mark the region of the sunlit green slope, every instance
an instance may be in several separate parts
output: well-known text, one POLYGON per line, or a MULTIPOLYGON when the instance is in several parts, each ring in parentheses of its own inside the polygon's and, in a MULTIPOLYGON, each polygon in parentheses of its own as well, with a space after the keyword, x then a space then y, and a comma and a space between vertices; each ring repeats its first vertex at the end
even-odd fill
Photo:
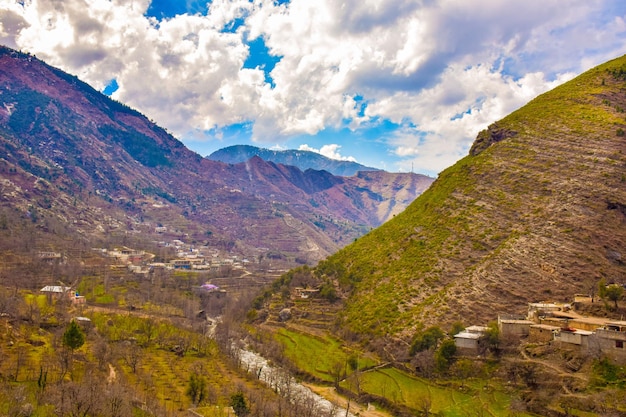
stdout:
POLYGON ((335 279, 349 295, 341 317, 341 324, 358 333, 380 336, 407 336, 422 325, 460 320, 465 324, 480 324, 496 319, 499 313, 523 313, 529 301, 552 300, 571 300, 575 293, 589 293, 600 279, 626 281, 626 112, 626 56, 600 66, 541 96, 479 134, 469 155, 442 173, 433 185, 404 212, 320 264, 317 272, 335 279))

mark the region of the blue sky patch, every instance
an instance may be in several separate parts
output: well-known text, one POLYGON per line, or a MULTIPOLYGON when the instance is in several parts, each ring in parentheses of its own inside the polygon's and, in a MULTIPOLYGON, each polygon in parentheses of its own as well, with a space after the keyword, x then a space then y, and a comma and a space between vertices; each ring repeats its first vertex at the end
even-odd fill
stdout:
POLYGON ((236 33, 238 28, 242 26, 243 26, 245 22, 245 18, 243 17, 239 17, 227 23, 224 27, 222 31, 222 32, 229 33, 236 33))
POLYGON ((203 0, 153 0, 147 10, 145 16, 149 17, 153 17, 160 20, 171 18, 175 16, 187 13, 192 15, 197 14, 206 15, 208 11, 208 6, 211 1, 203 0))
POLYGON ((257 67, 263 71, 265 75, 265 82, 271 85, 273 89, 275 85, 274 81, 271 76, 270 73, 274 68, 276 64, 280 61, 281 57, 277 57, 270 54, 263 38, 260 37, 248 42, 249 49, 249 53, 248 57, 244 63, 243 68, 255 69, 257 67))

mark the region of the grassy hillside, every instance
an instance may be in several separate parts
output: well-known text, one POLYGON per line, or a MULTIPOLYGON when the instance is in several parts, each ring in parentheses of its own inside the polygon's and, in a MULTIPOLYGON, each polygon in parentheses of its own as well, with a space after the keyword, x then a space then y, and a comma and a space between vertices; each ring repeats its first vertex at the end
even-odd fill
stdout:
POLYGON ((626 242, 626 118, 626 56, 598 67, 547 93, 480 133, 469 155, 442 173, 433 185, 404 212, 320 264, 316 272, 333 280, 350 293, 340 320, 342 325, 357 333, 377 336, 408 337, 417 329, 433 323, 449 323, 459 320, 468 325, 492 321, 502 312, 524 312, 528 301, 553 300, 570 300, 574 293, 589 293, 603 277, 608 282, 625 280, 626 268, 624 262, 626 242))

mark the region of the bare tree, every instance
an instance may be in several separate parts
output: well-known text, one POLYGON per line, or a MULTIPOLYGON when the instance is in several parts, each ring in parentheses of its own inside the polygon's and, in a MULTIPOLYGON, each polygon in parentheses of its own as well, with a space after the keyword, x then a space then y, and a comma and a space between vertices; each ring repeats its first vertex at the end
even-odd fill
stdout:
POLYGON ((98 368, 101 370, 105 370, 108 364, 111 359, 111 350, 108 343, 103 338, 98 338, 94 344, 93 349, 93 354, 96 359, 98 364, 98 368))
POLYGON ((103 411, 106 416, 115 417, 122 417, 130 415, 132 411, 127 390, 127 388, 116 382, 115 382, 106 387, 105 392, 106 401, 104 401, 103 411))
POLYGON ((122 357, 124 361, 131 369, 133 373, 137 373, 137 370, 140 364, 142 356, 142 350, 136 343, 129 341, 122 343, 122 357))
POLYGON ((157 331, 158 327, 157 322, 153 319, 149 318, 142 321, 141 324, 141 331, 144 337, 143 346, 148 348, 157 331))
POLYGON ((28 357, 28 353, 29 349, 24 345, 18 343, 15 350, 16 355, 15 364, 15 369, 14 380, 17 381, 19 380, 19 374, 22 367, 27 363, 28 357))
POLYGON ((34 410, 34 406, 29 401, 26 386, 20 385, 2 384, 0 387, 0 397, 3 403, 7 407, 2 410, 5 412, 7 417, 21 417, 30 416, 34 410))
POLYGON ((346 366, 344 361, 340 360, 338 360, 333 363, 330 370, 331 375, 333 379, 334 385, 336 388, 339 387, 339 383, 345 378, 345 370, 346 366))
POLYGON ((77 417, 85 417, 97 414, 102 398, 102 388, 95 378, 91 378, 78 382, 70 381, 59 384, 56 388, 54 403, 56 414, 60 416, 77 417))

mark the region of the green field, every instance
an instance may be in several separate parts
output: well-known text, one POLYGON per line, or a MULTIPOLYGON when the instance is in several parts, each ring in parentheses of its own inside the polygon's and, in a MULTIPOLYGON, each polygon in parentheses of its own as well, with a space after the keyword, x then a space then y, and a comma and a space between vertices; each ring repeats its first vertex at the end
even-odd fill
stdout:
POLYGON ((370 356, 365 356, 359 351, 351 349, 342 344, 342 342, 329 336, 323 337, 318 337, 293 331, 286 329, 280 329, 276 334, 277 339, 282 343, 285 348, 285 354, 290 361, 299 369, 321 380, 329 382, 334 382, 333 371, 339 366, 346 370, 349 368, 348 364, 351 360, 358 362, 358 369, 364 369, 375 366, 379 363, 370 356))
POLYGON ((429 412, 451 417, 473 415, 507 416, 511 414, 509 410, 510 398, 507 394, 494 388, 484 380, 472 380, 464 384, 463 391, 435 385, 423 379, 412 376, 395 368, 388 368, 362 373, 361 378, 361 390, 365 392, 385 398, 394 404, 401 405, 424 412, 427 407, 429 412))
MULTIPOLYGON (((341 387, 354 392, 358 391, 387 399, 390 404, 407 407, 420 412, 440 413, 444 416, 455 417, 479 415, 500 416, 513 415, 510 410, 511 396, 490 380, 472 378, 463 382, 452 380, 447 381, 450 387, 438 385, 395 368, 371 369, 379 364, 373 357, 367 357, 358 351, 349 349, 338 340, 330 336, 320 337, 282 328, 276 332, 276 338, 285 346, 285 355, 302 371, 330 383, 334 382, 333 369, 337 363, 345 364, 351 357, 358 357, 358 389, 353 370, 344 364, 345 378, 340 382, 341 387)), ((529 416, 529 414, 515 414, 521 416, 529 416)))

